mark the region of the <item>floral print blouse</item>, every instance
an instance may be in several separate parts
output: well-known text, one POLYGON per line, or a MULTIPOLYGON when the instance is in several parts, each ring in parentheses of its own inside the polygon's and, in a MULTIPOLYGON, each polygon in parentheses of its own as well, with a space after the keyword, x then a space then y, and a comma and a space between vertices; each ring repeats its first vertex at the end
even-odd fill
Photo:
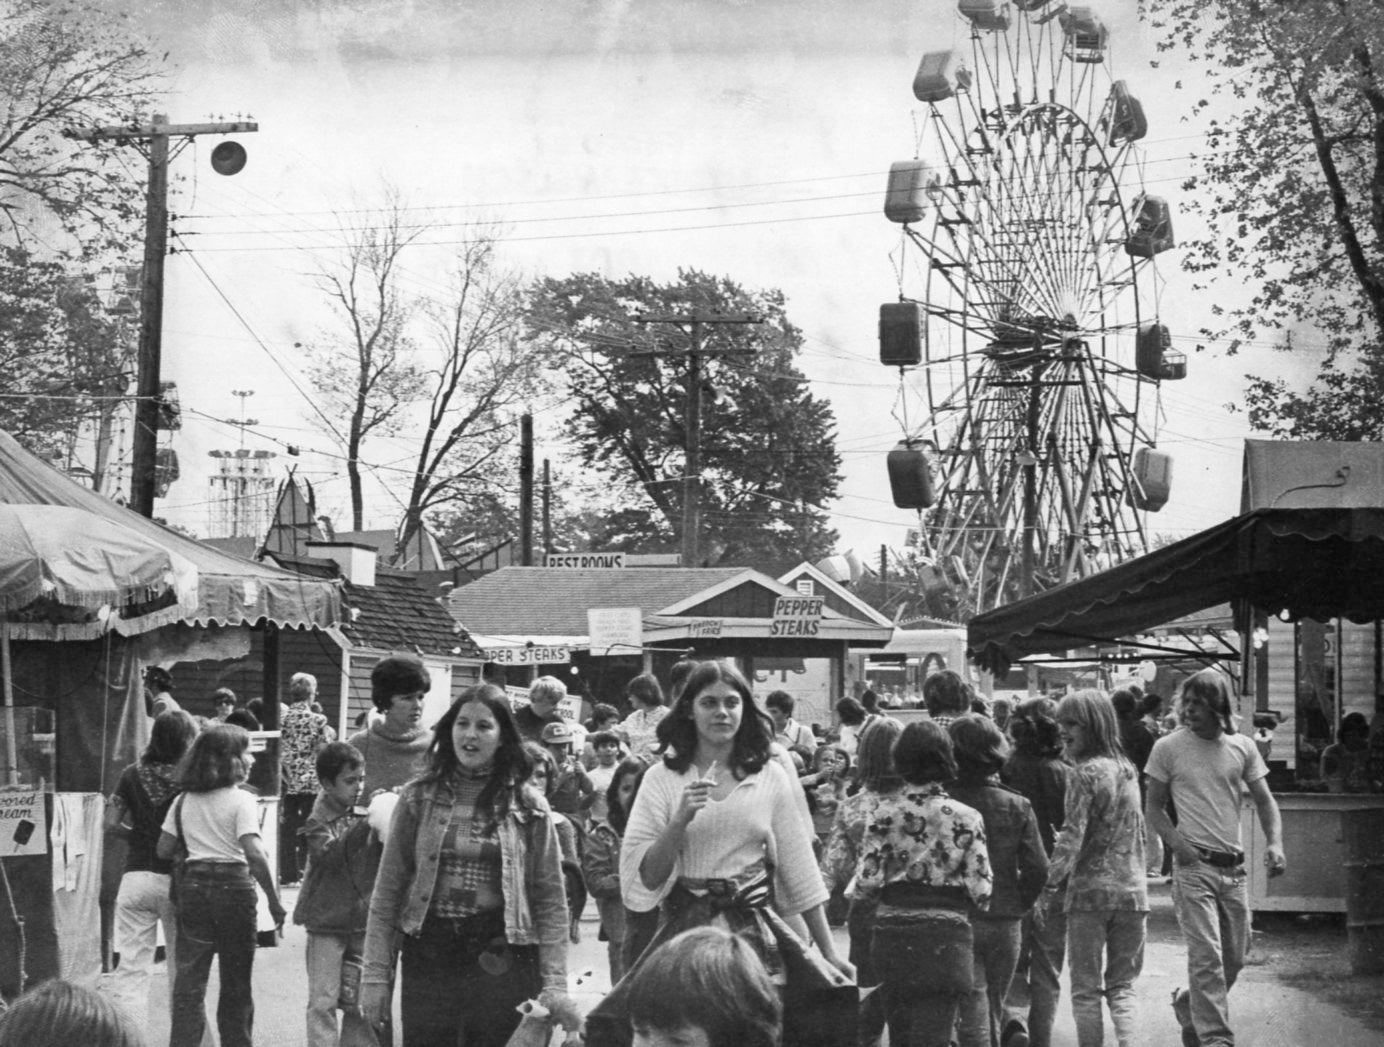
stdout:
POLYGON ((868 789, 863 789, 858 793, 843 800, 838 806, 824 850, 820 865, 823 878, 828 890, 833 891, 839 887, 848 887, 848 894, 854 894, 854 883, 863 839, 870 818, 882 797, 881 793, 868 789))
POLYGON ((982 816, 974 809, 949 798, 940 782, 923 785, 905 785, 900 791, 881 797, 868 819, 861 844, 857 878, 857 896, 878 893, 887 883, 906 882, 937 887, 963 887, 976 909, 987 909, 994 884, 989 860, 982 816))
POLYGON ((1148 911, 1145 871, 1144 828, 1137 771, 1128 761, 1099 756, 1079 763, 1068 773, 1064 825, 1056 841, 1049 867, 1048 888, 1058 888, 1066 881, 1065 910, 1113 910, 1148 911))

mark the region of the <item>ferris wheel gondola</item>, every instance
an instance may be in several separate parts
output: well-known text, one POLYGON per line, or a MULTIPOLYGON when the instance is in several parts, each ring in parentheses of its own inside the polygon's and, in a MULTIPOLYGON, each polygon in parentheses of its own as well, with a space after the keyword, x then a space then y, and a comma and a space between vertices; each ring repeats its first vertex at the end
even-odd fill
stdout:
POLYGON ((1145 514, 1166 502, 1171 460, 1156 448, 1160 383, 1184 376, 1186 366, 1156 314, 1156 256, 1175 245, 1170 206, 1142 189, 1138 141, 1148 132, 1143 108, 1125 81, 1110 77, 1107 28, 1091 10, 1028 0, 1016 9, 994 0, 960 0, 960 9, 971 25, 969 48, 925 54, 914 81, 915 96, 924 103, 914 157, 891 167, 884 212, 902 227, 899 300, 881 309, 881 361, 900 366, 926 403, 927 417, 906 426, 904 446, 927 456, 931 498, 920 528, 921 553, 968 595, 969 610, 982 611, 1029 592, 1084 575, 1146 551, 1145 514))

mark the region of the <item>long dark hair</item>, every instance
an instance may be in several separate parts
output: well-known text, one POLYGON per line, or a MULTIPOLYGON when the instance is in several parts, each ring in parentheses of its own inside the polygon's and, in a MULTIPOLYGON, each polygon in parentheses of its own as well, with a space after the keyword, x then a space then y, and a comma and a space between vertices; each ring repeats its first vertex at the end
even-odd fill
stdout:
MULTIPOLYGON (((631 810, 625 808, 619 797, 619 790, 625 779, 632 776, 636 778, 635 796, 649 765, 642 760, 635 758, 626 758, 616 768, 606 792, 607 808, 607 821, 616 832, 623 836, 631 810)), ((632 805, 634 796, 630 796, 632 805)))
POLYGON ((495 718, 500 731, 500 740, 491 774, 476 803, 480 809, 492 804, 499 815, 507 809, 510 797, 523 797, 522 787, 532 773, 533 763, 525 749, 505 692, 492 684, 478 684, 463 690, 435 726, 433 740, 425 755, 425 770, 418 780, 446 784, 459 772, 460 765, 452 740, 452 730, 461 708, 468 703, 477 702, 486 706, 495 718))
POLYGON ((722 661, 703 661, 694 667, 670 712, 658 723, 657 736, 664 763, 672 770, 682 774, 692 763, 698 742, 693 710, 695 701, 702 691, 718 682, 728 684, 740 697, 743 709, 739 727, 734 737, 730 763, 739 778, 758 771, 768 762, 773 734, 772 721, 755 701, 748 681, 734 666, 722 661))

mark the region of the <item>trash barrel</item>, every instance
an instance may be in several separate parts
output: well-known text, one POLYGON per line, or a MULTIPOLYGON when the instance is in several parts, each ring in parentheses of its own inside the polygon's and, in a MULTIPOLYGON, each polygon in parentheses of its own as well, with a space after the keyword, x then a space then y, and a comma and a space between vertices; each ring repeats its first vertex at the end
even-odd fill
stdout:
POLYGON ((1342 810, 1341 815, 1345 858, 1347 929, 1352 970, 1358 974, 1384 974, 1384 808, 1342 810))

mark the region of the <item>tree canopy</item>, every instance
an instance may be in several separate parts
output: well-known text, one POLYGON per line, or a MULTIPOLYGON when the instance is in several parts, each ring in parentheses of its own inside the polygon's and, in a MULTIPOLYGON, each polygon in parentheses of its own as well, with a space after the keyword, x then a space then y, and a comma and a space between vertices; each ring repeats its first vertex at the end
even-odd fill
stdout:
POLYGON ((1144 15, 1163 35, 1159 48, 1178 51, 1197 72, 1195 111, 1209 122, 1204 149, 1197 150, 1201 172, 1185 181, 1183 199, 1206 222, 1207 235, 1183 243, 1185 266, 1213 282, 1217 278, 1250 283, 1249 302, 1214 308, 1220 324, 1202 331, 1207 337, 1229 338, 1232 352, 1251 340, 1276 340, 1289 350, 1310 339, 1326 352, 1315 386, 1304 392, 1292 391, 1283 380, 1252 374, 1247 404, 1252 425, 1284 435, 1339 439, 1384 436, 1384 196, 1384 90, 1378 64, 1384 49, 1384 26, 1376 0, 1299 0, 1288 4, 1251 0, 1143 0, 1144 15))
POLYGON ((109 6, 77 0, 0 0, 0 112, 0 242, 30 250, 90 259, 122 251, 143 214, 140 182, 131 178, 122 145, 91 146, 65 138, 62 131, 75 127, 122 124, 148 115, 163 75, 146 42, 132 32, 126 17, 113 12, 109 6))
POLYGON ((818 558, 831 552, 836 539, 820 506, 834 497, 841 479, 830 405, 812 395, 795 363, 803 335, 787 318, 783 294, 776 290, 750 291, 728 278, 685 269, 668 285, 636 275, 617 282, 592 272, 539 280, 531 289, 528 318, 533 343, 550 353, 572 413, 565 435, 574 443, 579 462, 607 479, 609 511, 595 518, 568 505, 568 517, 585 519, 593 546, 614 549, 676 549, 681 538, 690 338, 685 324, 638 321, 698 314, 756 314, 764 322, 752 325, 707 324, 702 338, 701 493, 700 555, 709 562, 751 562, 756 559, 818 558))

